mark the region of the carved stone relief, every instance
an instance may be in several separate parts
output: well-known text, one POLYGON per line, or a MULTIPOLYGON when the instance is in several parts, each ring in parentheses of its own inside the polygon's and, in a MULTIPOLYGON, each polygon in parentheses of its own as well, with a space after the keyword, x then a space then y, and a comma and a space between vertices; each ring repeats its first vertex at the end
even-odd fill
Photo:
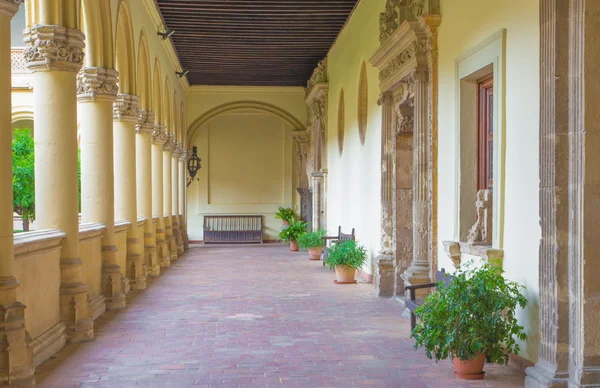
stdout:
POLYGON ((476 209, 477 219, 469 233, 467 241, 469 244, 492 245, 492 196, 492 192, 489 190, 481 190, 477 193, 476 200, 476 209))

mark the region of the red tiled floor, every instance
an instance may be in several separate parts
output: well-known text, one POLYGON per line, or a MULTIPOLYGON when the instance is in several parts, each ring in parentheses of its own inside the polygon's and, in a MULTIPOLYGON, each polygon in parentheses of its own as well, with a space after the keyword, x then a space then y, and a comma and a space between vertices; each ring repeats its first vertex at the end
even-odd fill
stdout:
POLYGON ((514 369, 486 364, 486 380, 469 383, 455 379, 450 363, 429 361, 422 352, 414 352, 407 321, 400 316, 404 308, 397 300, 374 298, 372 284, 333 285, 334 274, 316 262, 309 262, 307 253, 292 253, 282 245, 237 247, 219 246, 194 248, 160 277, 149 281, 148 290, 129 293, 127 310, 106 313, 96 321, 96 339, 90 343, 69 345, 37 369, 37 384, 42 387, 75 386, 125 386, 162 387, 166 386, 247 387, 295 386, 300 387, 395 387, 418 388, 491 387, 522 387, 524 377, 514 369))

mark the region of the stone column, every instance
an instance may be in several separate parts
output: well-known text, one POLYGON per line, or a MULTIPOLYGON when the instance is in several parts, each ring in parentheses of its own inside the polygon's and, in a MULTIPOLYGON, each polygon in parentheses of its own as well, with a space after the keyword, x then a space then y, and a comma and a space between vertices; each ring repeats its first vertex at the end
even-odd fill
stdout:
POLYGON ((25 51, 28 68, 33 72, 34 94, 33 98, 35 131, 36 228, 41 229, 61 229, 66 235, 62 244, 60 264, 61 279, 60 294, 60 317, 67 327, 67 337, 69 342, 79 342, 93 339, 93 328, 92 311, 87 299, 87 285, 83 283, 82 262, 80 256, 78 206, 78 193, 77 110, 77 73, 81 68, 83 59, 84 35, 77 29, 57 25, 37 24, 25 31, 25 41, 28 46, 25 51))
POLYGON ((163 214, 165 222, 166 239, 170 260, 172 261, 177 259, 177 244, 174 236, 172 200, 172 170, 171 166, 172 160, 172 155, 175 145, 175 135, 169 133, 167 142, 163 145, 163 214))
POLYGON ((83 68, 78 77, 78 96, 80 119, 81 179, 82 223, 99 222, 106 226, 102 240, 102 288, 106 301, 107 310, 124 309, 126 305, 125 295, 123 291, 120 267, 117 262, 117 254, 116 237, 114 229, 114 180, 113 157, 113 106, 117 93, 117 70, 93 67, 83 68))
POLYGON ((115 219, 123 219, 129 221, 132 225, 128 231, 127 238, 127 263, 126 274, 130 281, 131 289, 146 289, 146 276, 143 268, 144 248, 144 235, 138 231, 137 222, 138 216, 136 190, 136 125, 139 119, 140 111, 140 100, 138 96, 126 94, 119 94, 115 103, 113 116, 114 122, 114 165, 115 219))
MULTIPOLYGON (((429 136, 429 108, 427 72, 418 70, 415 74, 414 94, 413 171, 413 251, 412 262, 403 277, 407 285, 430 283, 429 246, 429 214, 428 210, 429 188, 428 176, 429 148, 428 140, 429 136)), ((416 294, 423 296, 428 290, 416 294)))
POLYGON ((152 211, 154 215, 159 217, 156 227, 156 243, 159 262, 160 267, 170 267, 170 257, 166 240, 166 223, 164 218, 163 203, 163 147, 168 139, 165 126, 160 124, 155 124, 152 136, 152 211))
POLYGON ((172 206, 173 228, 174 236, 177 248, 176 250, 178 255, 182 254, 184 252, 184 248, 181 230, 181 221, 179 215, 179 192, 180 188, 179 181, 179 159, 182 153, 181 143, 176 141, 172 156, 171 164, 172 186, 172 206))
POLYGON ((14 263, 12 167, 11 87, 11 21, 18 9, 20 1, 16 0, 0 0, 0 101, 4 101, 0 106, 0 198, 4 199, 0 203, 0 305, 4 313, 0 317, 0 325, 3 329, 0 337, 0 341, 5 344, 0 351, 0 359, 4 361, 0 366, 0 385, 31 386, 35 385, 33 361, 33 350, 30 345, 31 341, 25 327, 25 306, 17 301, 16 293, 20 283, 14 276, 14 263))
POLYGON ((189 244, 187 230, 186 197, 187 192, 186 171, 186 165, 188 157, 188 150, 183 150, 182 154, 179 160, 179 207, 180 225, 183 243, 183 248, 186 252, 189 248, 189 244))
POLYGON ((375 278, 376 284, 375 291, 377 296, 382 297, 392 297, 396 295, 395 284, 395 261, 394 257, 395 247, 395 232, 394 228, 395 208, 395 142, 393 124, 393 117, 394 113, 393 104, 393 95, 386 93, 381 96, 378 102, 382 109, 381 168, 381 241, 379 254, 376 258, 375 266, 376 274, 375 278))
POLYGON ((146 110, 141 110, 136 127, 136 178, 137 210, 138 216, 144 217, 148 220, 144 228, 144 259, 141 264, 141 267, 131 267, 137 272, 133 275, 135 278, 149 276, 158 276, 160 272, 159 258, 157 251, 155 229, 153 221, 153 200, 152 196, 153 192, 152 155, 152 136, 154 129, 154 113, 146 110))
POLYGON ((316 172, 312 174, 313 200, 313 204, 312 211, 313 209, 312 219, 313 223, 312 226, 313 232, 320 228, 322 223, 323 213, 323 205, 322 203, 323 197, 321 194, 323 190, 324 182, 324 175, 320 172, 316 172))

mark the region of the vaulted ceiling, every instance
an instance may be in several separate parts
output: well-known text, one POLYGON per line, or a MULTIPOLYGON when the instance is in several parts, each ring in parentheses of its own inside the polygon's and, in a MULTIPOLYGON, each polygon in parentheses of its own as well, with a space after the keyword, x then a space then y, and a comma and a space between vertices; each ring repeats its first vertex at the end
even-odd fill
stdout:
POLYGON ((250 85, 273 86, 305 86, 318 61, 324 58, 359 0, 157 0, 167 28, 176 32, 171 36, 183 68, 190 71, 187 76, 192 85, 250 85))

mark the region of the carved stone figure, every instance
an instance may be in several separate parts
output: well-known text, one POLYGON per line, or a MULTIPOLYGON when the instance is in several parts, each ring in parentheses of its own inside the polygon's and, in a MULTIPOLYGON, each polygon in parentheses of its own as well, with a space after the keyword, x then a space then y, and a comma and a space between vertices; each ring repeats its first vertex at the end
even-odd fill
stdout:
POLYGON ((480 190, 477 194, 476 199, 477 219, 469 233, 467 241, 469 244, 488 245, 492 245, 492 192, 489 190, 480 190))

